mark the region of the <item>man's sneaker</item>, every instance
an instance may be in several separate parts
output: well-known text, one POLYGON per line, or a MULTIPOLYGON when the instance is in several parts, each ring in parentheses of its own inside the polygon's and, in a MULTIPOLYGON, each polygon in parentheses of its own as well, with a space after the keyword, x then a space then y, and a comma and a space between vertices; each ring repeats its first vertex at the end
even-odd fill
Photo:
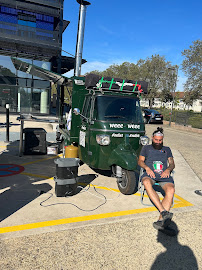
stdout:
POLYGON ((153 223, 153 227, 158 230, 160 230, 164 229, 163 222, 163 220, 159 220, 153 223))
POLYGON ((162 220, 162 224, 164 228, 168 226, 171 222, 172 216, 173 218, 173 213, 168 212, 168 211, 165 210, 161 212, 162 220))
POLYGON ((163 220, 168 218, 171 219, 172 219, 173 215, 174 214, 169 212, 165 210, 161 212, 161 213, 163 220))
POLYGON ((176 231, 173 229, 169 227, 163 227, 162 224, 162 220, 160 221, 154 222, 153 225, 154 228, 163 233, 170 236, 175 236, 177 235, 177 231, 176 231))
POLYGON ((170 225, 171 221, 171 219, 168 219, 164 220, 159 220, 153 223, 153 227, 158 230, 164 229, 168 227, 170 225))

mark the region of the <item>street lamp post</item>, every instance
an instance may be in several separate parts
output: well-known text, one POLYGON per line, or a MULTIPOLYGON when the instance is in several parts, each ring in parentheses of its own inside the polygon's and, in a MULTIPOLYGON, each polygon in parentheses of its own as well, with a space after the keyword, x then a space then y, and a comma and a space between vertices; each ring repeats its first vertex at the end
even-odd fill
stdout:
POLYGON ((175 75, 176 77, 175 82, 174 82, 173 87, 173 91, 172 95, 173 93, 172 100, 171 109, 169 121, 169 126, 171 126, 171 120, 173 111, 175 96, 176 85, 177 81, 178 71, 178 66, 173 67, 175 68, 170 68, 168 69, 172 70, 172 75, 173 79, 175 75))

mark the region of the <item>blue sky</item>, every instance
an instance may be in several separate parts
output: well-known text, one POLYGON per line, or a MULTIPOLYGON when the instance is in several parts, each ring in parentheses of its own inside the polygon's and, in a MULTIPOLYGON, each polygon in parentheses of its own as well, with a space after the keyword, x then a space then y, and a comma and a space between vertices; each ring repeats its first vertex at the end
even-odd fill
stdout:
MULTIPOLYGON (((202 19, 202 0, 166 0, 145 0, 141 1, 133 0, 88 0, 92 3, 87 7, 83 54, 83 58, 87 60, 86 64, 82 65, 82 74, 96 69, 103 70, 113 64, 120 64, 126 61, 136 63, 140 58, 145 59, 155 54, 163 56, 174 65, 181 65, 183 58, 180 53, 185 49, 188 49, 194 40, 201 39, 202 19)), ((63 35, 63 50, 75 55, 78 22, 79 6, 76 0, 64 0, 64 19, 69 20, 70 23, 63 35)), ((183 84, 187 79, 181 70, 179 70, 179 79, 177 87, 177 91, 183 91, 183 84)), ((73 72, 69 72, 64 75, 71 76, 73 72)), ((64 51, 62 55, 67 55, 64 51)))

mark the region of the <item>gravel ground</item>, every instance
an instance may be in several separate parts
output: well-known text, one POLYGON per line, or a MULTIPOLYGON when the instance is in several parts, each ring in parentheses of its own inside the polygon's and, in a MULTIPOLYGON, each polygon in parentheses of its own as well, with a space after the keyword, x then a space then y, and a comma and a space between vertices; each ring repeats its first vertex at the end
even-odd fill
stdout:
POLYGON ((71 270, 75 269, 84 270, 104 270, 102 269, 111 270, 162 270, 193 270, 202 269, 201 245, 202 237, 200 229, 202 216, 202 211, 197 212, 179 213, 174 216, 178 226, 173 222, 173 227, 179 230, 178 236, 174 237, 170 237, 158 232, 152 228, 153 218, 147 218, 94 226, 90 226, 53 233, 49 233, 6 240, 0 242, 0 261, 1 269, 6 270, 71 270))

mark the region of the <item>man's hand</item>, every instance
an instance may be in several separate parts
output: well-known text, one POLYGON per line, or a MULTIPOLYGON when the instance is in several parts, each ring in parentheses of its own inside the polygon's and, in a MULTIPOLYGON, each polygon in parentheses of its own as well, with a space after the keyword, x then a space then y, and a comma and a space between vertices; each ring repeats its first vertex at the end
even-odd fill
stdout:
POLYGON ((169 178, 170 176, 171 171, 175 168, 175 165, 173 157, 169 157, 168 160, 169 165, 167 169, 161 174, 161 178, 169 178))
POLYGON ((143 156, 139 156, 138 165, 144 169, 145 169, 147 173, 151 178, 155 178, 155 175, 153 171, 147 166, 146 165, 144 162, 145 161, 145 157, 143 156))
POLYGON ((167 170, 163 171, 162 175, 161 173, 161 178, 169 178, 170 174, 170 170, 169 169, 165 169, 167 170))
POLYGON ((155 178, 155 175, 153 171, 148 167, 145 169, 147 173, 151 178, 155 178))

